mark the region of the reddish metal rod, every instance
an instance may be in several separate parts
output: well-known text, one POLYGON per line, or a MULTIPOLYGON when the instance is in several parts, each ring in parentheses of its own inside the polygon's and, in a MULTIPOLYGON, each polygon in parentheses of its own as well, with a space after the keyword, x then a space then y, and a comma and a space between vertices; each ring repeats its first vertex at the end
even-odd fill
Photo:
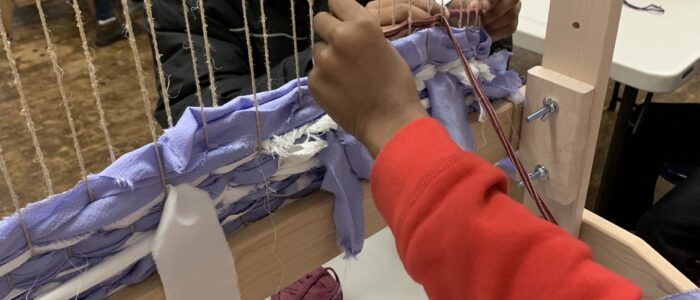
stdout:
MULTIPOLYGON (((534 201, 539 211, 546 220, 551 222, 557 224, 556 220, 536 190, 523 164, 517 155, 513 147, 505 136, 504 132, 491 103, 483 91, 480 83, 472 71, 467 60, 462 52, 460 47, 452 32, 451 28, 447 19, 442 15, 435 15, 429 18, 410 22, 410 29, 423 29, 435 26, 439 26, 443 28, 451 41, 453 48, 456 52, 467 75, 470 83, 479 102, 486 113, 501 143, 505 149, 509 158, 514 164, 518 173, 521 178, 528 193, 534 201)), ((392 38, 403 32, 409 28, 409 22, 403 22, 396 27, 383 32, 386 38, 392 38)), ((460 10, 450 10, 450 17, 459 16, 460 10)))

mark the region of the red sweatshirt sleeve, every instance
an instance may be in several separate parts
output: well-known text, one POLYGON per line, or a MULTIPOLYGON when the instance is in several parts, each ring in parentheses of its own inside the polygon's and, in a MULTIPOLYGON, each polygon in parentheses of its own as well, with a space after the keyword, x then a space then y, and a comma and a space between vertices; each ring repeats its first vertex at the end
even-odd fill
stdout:
POLYGON ((592 261, 590 250, 586 245, 552 224, 538 218, 506 194, 506 178, 502 172, 473 154, 461 151, 451 140, 442 126, 435 119, 426 118, 417 120, 400 130, 382 150, 375 162, 371 177, 372 191, 378 208, 394 234, 400 258, 411 277, 422 285, 430 299, 639 299, 642 293, 635 285, 592 261))

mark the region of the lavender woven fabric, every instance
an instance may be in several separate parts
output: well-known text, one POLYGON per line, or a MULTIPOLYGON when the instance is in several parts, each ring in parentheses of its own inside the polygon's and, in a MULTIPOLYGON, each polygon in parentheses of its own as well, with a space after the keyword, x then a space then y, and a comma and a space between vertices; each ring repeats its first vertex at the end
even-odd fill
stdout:
MULTIPOLYGON (((13 289, 28 289, 21 297, 32 296, 40 286, 53 282, 64 282, 120 250, 132 234, 157 229, 163 206, 162 202, 150 208, 147 214, 128 227, 106 230, 105 226, 115 223, 144 207, 163 192, 153 145, 147 145, 124 155, 100 173, 87 177, 96 200, 89 202, 85 182, 80 182, 70 190, 22 208, 33 244, 39 247, 78 238, 83 239, 71 247, 71 251, 60 249, 37 254, 0 279, 0 298, 4 297, 13 289)), ((263 155, 225 174, 211 174, 216 169, 233 163, 254 153, 257 141, 256 120, 252 95, 238 97, 221 106, 205 108, 210 146, 206 146, 199 108, 189 108, 175 126, 167 130, 158 140, 167 182, 174 185, 192 182, 201 177, 208 177, 197 186, 216 198, 227 186, 256 185, 268 181, 278 168, 278 157, 263 155)), ((333 193, 335 201, 333 214, 338 244, 349 257, 361 252, 364 236, 363 197, 359 182, 369 177, 372 160, 365 148, 353 137, 341 130, 330 130, 321 137, 329 144, 318 155, 322 166, 277 182, 268 182, 270 190, 258 189, 228 207, 218 206, 220 222, 230 215, 241 214, 237 220, 222 224, 226 233, 231 233, 275 210, 287 199, 303 196, 319 188, 333 193), (305 174, 315 178, 309 186, 295 186, 296 179, 305 174)), ((262 135, 265 140, 321 118, 324 113, 315 103, 308 90, 306 77, 301 79, 302 100, 298 101, 296 80, 278 89, 258 94, 262 135)), ((466 114, 465 96, 471 93, 471 88, 445 73, 439 74, 425 82, 427 89, 419 93, 432 97, 431 114, 444 124, 450 133, 465 150, 471 149, 470 132, 463 120, 466 114)), ((491 41, 484 31, 453 29, 467 58, 480 60, 489 66, 494 79, 482 81, 488 97, 499 98, 516 93, 522 85, 517 74, 506 70, 509 52, 489 53, 491 41)), ((457 60, 457 56, 442 29, 426 29, 392 42, 394 46, 415 73, 426 64, 440 65, 457 60)), ((138 282, 153 272, 155 266, 149 255, 113 278, 80 294, 79 299, 101 299, 117 287, 138 282)), ((0 220, 0 267, 28 250, 17 214, 0 220)))

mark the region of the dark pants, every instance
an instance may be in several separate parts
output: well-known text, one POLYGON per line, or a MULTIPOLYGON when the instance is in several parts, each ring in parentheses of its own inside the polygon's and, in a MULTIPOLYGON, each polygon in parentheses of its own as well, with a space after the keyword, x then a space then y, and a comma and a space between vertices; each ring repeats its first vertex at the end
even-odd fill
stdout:
POLYGON ((634 230, 641 216, 652 207, 656 182, 663 163, 678 163, 687 165, 696 166, 700 160, 700 104, 670 104, 650 103, 645 112, 636 133, 632 135, 632 127, 628 130, 627 135, 628 141, 621 159, 617 183, 605 204, 603 217, 628 230, 634 230))
POLYGON ((637 229, 637 234, 667 259, 677 268, 694 282, 700 281, 700 168, 696 168, 692 175, 657 202, 641 219, 637 229))
POLYGON ((95 17, 98 21, 101 20, 106 20, 111 18, 114 17, 112 9, 112 5, 111 0, 92 0, 94 4, 95 12, 95 17))
POLYGON ((636 133, 632 133, 631 126, 626 134, 628 139, 620 165, 618 181, 606 206, 604 217, 626 229, 633 230, 677 268, 692 280, 697 281, 700 276, 700 212, 700 168, 696 168, 700 160, 700 104, 670 104, 650 103, 646 108, 636 133), (655 186, 663 163, 677 163, 696 167, 694 173, 665 196, 654 206, 653 201, 655 186))

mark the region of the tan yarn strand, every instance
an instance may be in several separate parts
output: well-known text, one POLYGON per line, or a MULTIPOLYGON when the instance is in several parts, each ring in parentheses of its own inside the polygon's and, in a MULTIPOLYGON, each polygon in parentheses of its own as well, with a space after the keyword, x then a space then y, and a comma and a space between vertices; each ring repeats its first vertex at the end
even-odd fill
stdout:
POLYGON ((204 41, 205 55, 207 63, 209 79, 209 87, 212 99, 212 106, 218 106, 218 97, 216 85, 215 74, 215 69, 213 65, 213 61, 211 57, 211 47, 209 42, 205 12, 205 8, 203 0, 198 0, 198 5, 200 13, 200 17, 202 25, 202 30, 204 41))
POLYGON ((261 22, 263 39, 264 57, 264 64, 266 72, 267 90, 270 91, 272 90, 272 81, 270 71, 269 51, 268 46, 268 34, 266 26, 266 20, 267 20, 265 12, 264 4, 264 0, 259 0, 260 7, 261 13, 261 18, 260 16, 261 22))
POLYGON ((155 58, 156 62, 156 66, 158 70, 158 78, 161 90, 161 94, 163 99, 165 110, 167 118, 167 122, 169 127, 173 127, 173 120, 170 105, 170 96, 168 93, 168 86, 166 82, 161 59, 162 54, 160 53, 156 36, 156 33, 153 15, 152 12, 152 4, 151 0, 144 0, 144 7, 146 12, 147 18, 146 17, 150 30, 150 35, 155 58))
POLYGON ((392 12, 391 16, 392 28, 396 25, 396 0, 392 0, 392 12))
POLYGON ((2 277, 5 279, 10 290, 14 289, 15 287, 14 283, 10 275, 11 274, 7 274, 2 277))
MULTIPOLYGON (((313 54, 313 50, 315 39, 315 35, 313 23, 314 14, 313 9, 313 4, 314 4, 313 0, 307 0, 308 4, 309 18, 309 24, 310 34, 309 38, 310 44, 309 44, 312 52, 313 54)), ((312 66, 315 66, 315 61, 312 54, 312 66)))
POLYGON ((292 27, 292 32, 294 53, 295 71, 297 87, 298 95, 298 100, 300 103, 302 99, 301 80, 299 56, 297 37, 296 21, 295 6, 295 0, 290 0, 291 21, 292 27))
POLYGON ((476 0, 476 17, 475 15, 476 21, 476 27, 479 28, 481 27, 481 17, 480 13, 481 9, 481 0, 476 0))
POLYGON ((242 6, 246 42, 250 74, 253 102, 255 109, 255 114, 257 133, 257 150, 262 151, 263 149, 262 144, 263 140, 262 135, 262 128, 260 119, 259 106, 256 89, 256 85, 255 78, 253 57, 250 30, 248 22, 246 0, 241 0, 242 6))
POLYGON ((408 34, 411 34, 412 24, 412 12, 411 8, 413 7, 412 4, 412 0, 408 0, 408 8, 409 6, 408 13, 408 20, 407 18, 408 26, 408 34))
MULTIPOLYGON (((467 27, 471 26, 470 19, 470 14, 471 14, 468 10, 467 16, 467 20, 466 24, 467 27)), ((467 2, 467 6, 466 4, 467 9, 470 9, 471 5, 471 0, 466 0, 467 2)))
POLYGON ((459 7, 460 11, 459 16, 458 27, 461 28, 463 27, 463 18, 464 4, 464 0, 458 0, 460 1, 459 4, 460 5, 459 7))
POLYGON ((41 2, 41 0, 35 0, 36 5, 42 26, 47 48, 52 65, 52 69, 55 76, 61 97, 62 102, 71 134, 72 139, 81 174, 82 179, 86 184, 90 201, 93 201, 93 194, 87 178, 87 171, 85 167, 84 161, 73 118, 68 98, 66 94, 63 82, 63 70, 59 67, 55 46, 52 41, 41 2))
POLYGON ((33 121, 28 104, 26 100, 21 80, 16 64, 9 40, 2 21, 1 17, 0 18, 0 33, 10 68, 13 75, 13 83, 18 93, 22 109, 21 114, 25 116, 26 124, 32 139, 38 161, 42 170, 43 176, 47 189, 48 194, 50 195, 54 194, 53 187, 48 168, 45 162, 44 155, 36 133, 35 123, 33 121))
POLYGON ((3 154, 3 150, 0 145, 0 173, 2 173, 7 187, 9 191, 15 210, 18 215, 20 224, 22 230, 26 241, 30 250, 31 255, 34 256, 35 252, 24 217, 20 209, 19 199, 14 189, 13 183, 9 174, 3 154))
POLYGON ((88 46, 88 42, 85 34, 81 11, 77 0, 73 0, 72 5, 75 14, 78 30, 81 38, 83 51, 89 74, 91 85, 95 99, 100 121, 98 121, 103 132, 112 163, 116 158, 114 149, 107 126, 107 123, 104 110, 103 110, 101 98, 99 91, 95 65, 94 64, 92 55, 88 46))
POLYGON ((121 2, 125 19, 125 24, 127 31, 129 44, 132 52, 140 88, 142 99, 144 106, 144 111, 147 118, 157 162, 159 168, 161 183, 165 192, 167 184, 158 142, 156 131, 156 124, 151 113, 152 111, 149 95, 145 83, 144 72, 141 63, 130 16, 127 0, 121 0, 121 2))
POLYGON ((196 59, 196 55, 192 38, 188 14, 189 8, 187 4, 187 0, 182 0, 182 5, 183 15, 185 23, 191 60, 192 62, 193 74, 195 81, 196 91, 196 95, 198 102, 201 116, 203 124, 203 131, 206 144, 208 150, 210 147, 207 122, 206 116, 204 112, 204 105, 201 92, 201 86, 198 73, 196 59))
POLYGON ((264 180, 263 180, 265 192, 265 201, 264 203, 267 210, 267 214, 269 215, 270 224, 273 232, 273 241, 271 247, 271 254, 277 262, 281 271, 280 278, 277 288, 274 290, 282 290, 283 279, 285 279, 286 269, 282 260, 279 256, 275 251, 277 243, 277 232, 275 219, 275 215, 272 210, 270 204, 271 200, 269 191, 271 190, 267 177, 261 167, 259 159, 261 158, 258 155, 255 159, 257 169, 264 180))

